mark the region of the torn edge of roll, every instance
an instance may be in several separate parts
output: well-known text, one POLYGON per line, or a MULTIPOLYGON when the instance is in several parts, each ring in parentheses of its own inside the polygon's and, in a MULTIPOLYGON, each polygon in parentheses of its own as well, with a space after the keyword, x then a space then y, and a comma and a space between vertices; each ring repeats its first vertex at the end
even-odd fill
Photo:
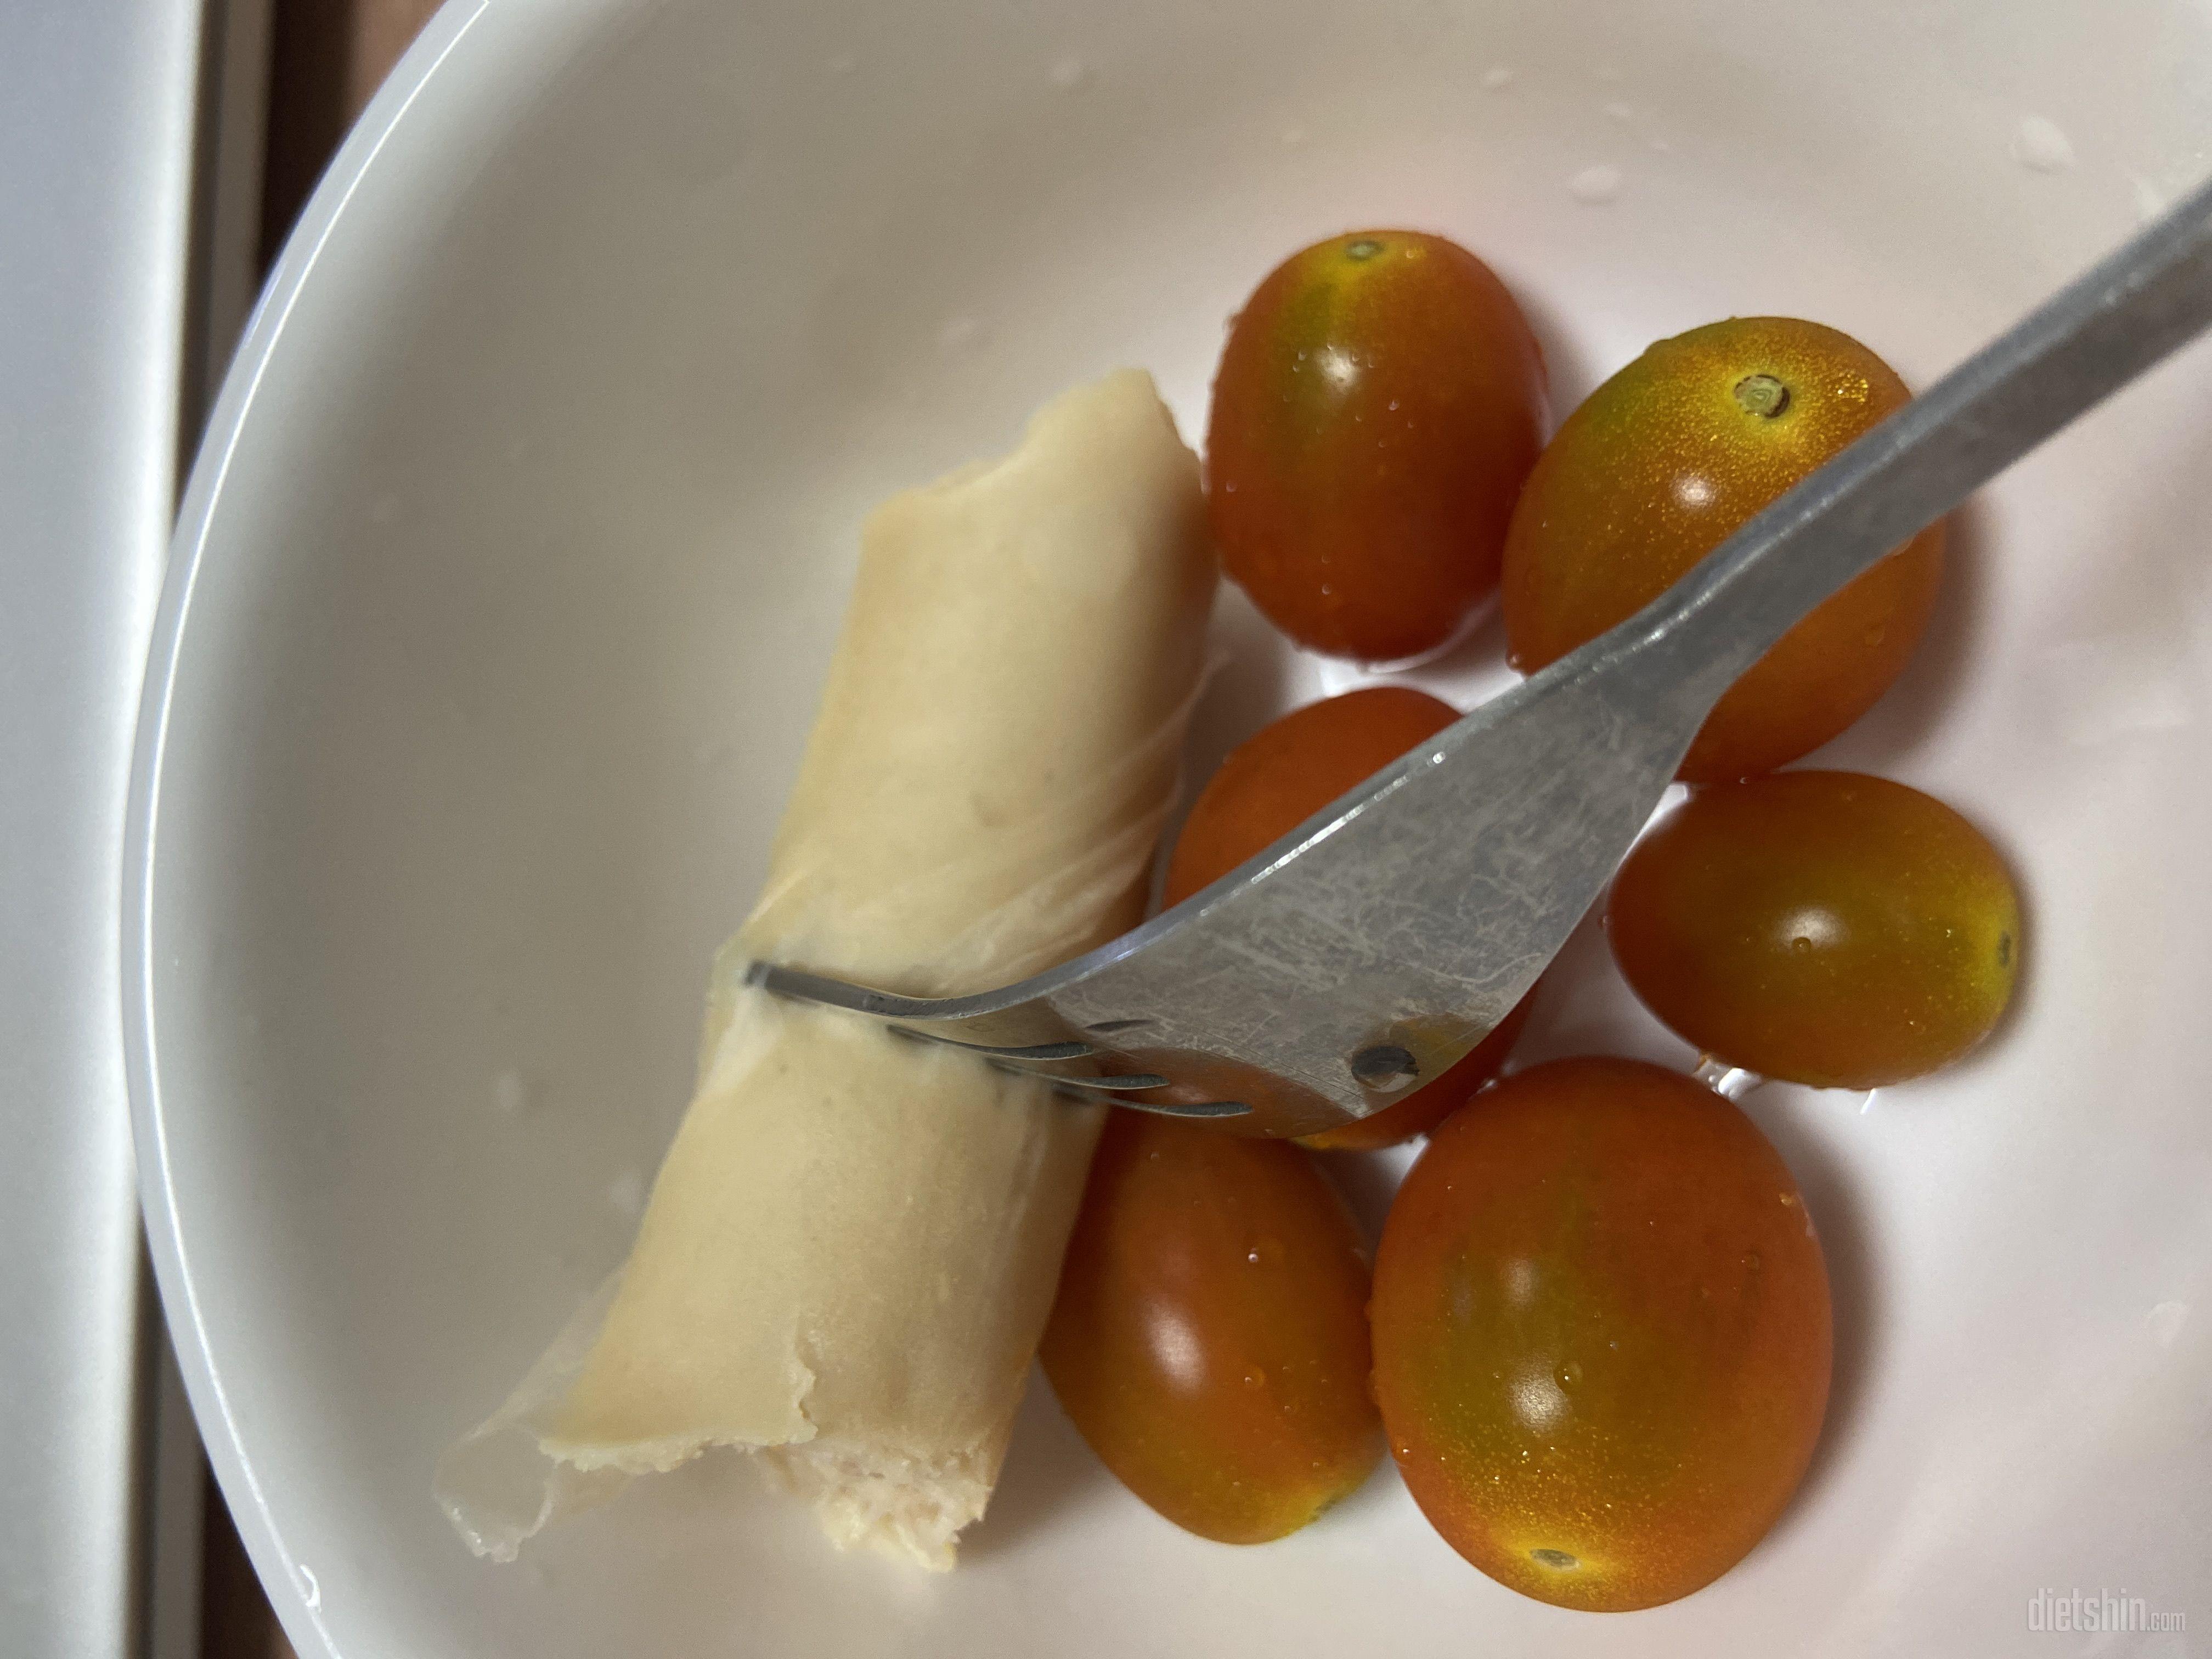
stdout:
MULTIPOLYGON (((628 1482, 628 1473, 611 1468, 584 1470, 550 1456, 542 1449, 560 1404, 584 1365, 619 1288, 620 1273, 611 1274, 569 1321, 499 1409, 443 1452, 435 1465, 432 1492, 441 1509, 472 1553, 501 1562, 514 1562, 522 1544, 549 1525, 608 1501, 628 1482)), ((679 1451, 670 1465, 689 1455, 679 1451)))
MULTIPOLYGON (((1004 1398, 963 1438, 937 1443, 926 1455, 832 1418, 826 1431, 815 1420, 817 1377, 804 1325, 788 1330, 779 1382, 762 1386, 753 1404, 773 1411, 753 1434, 693 1422, 671 1433, 611 1436, 574 1420, 579 1388, 623 1288, 623 1272, 615 1273, 576 1313, 496 1412, 448 1449, 434 1468, 433 1493, 447 1518, 474 1554, 507 1563, 543 1528, 610 1501, 634 1476, 668 1472, 710 1450, 743 1451, 768 1482, 807 1504, 826 1536, 842 1550, 866 1547, 939 1572, 955 1565, 957 1534, 983 1516, 1001 1467, 1029 1366, 995 1377, 1004 1398)), ((986 1138, 1006 1145, 1012 1183, 1030 1195, 1006 1212, 1021 1216, 1026 1202, 1066 1211, 1042 1226, 1055 1244, 1064 1237, 1103 1109, 1054 1098, 1042 1082, 1001 1071, 957 1048, 909 1042, 871 1021, 777 998, 728 979, 741 963, 726 952, 716 974, 716 1017, 720 1027, 684 1127, 712 1146, 750 1103, 775 1097, 778 1084, 762 1071, 807 1049, 807 1033, 911 1070, 919 1080, 913 1097, 887 1101, 887 1111, 968 1110, 975 1122, 1028 1125, 1009 1142, 1002 1130, 986 1138)), ((778 1099, 769 1113, 780 1118, 793 1103, 778 1099)))

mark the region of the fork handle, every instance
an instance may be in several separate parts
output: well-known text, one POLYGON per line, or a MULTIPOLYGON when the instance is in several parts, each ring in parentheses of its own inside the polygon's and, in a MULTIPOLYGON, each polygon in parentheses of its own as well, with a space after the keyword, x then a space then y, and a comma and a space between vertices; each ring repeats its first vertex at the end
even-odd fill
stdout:
POLYGON ((2212 180, 2209 182, 1753 518, 1665 595, 1617 629, 1607 657, 1624 651, 1646 654, 1653 693, 1671 691, 1697 719, 1779 638, 1819 605, 2052 434, 2212 325, 2212 180))

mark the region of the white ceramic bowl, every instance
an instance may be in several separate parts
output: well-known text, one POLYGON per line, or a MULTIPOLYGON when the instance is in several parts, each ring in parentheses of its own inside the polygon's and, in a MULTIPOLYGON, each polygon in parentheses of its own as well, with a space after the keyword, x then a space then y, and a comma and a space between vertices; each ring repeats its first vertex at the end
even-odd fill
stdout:
MULTIPOLYGON (((1927 786, 1987 826, 2014 860, 2033 917, 2026 987, 1998 1039, 1960 1069, 1869 1101, 1768 1087, 1747 1102, 1797 1168, 1831 1250, 1841 1344, 1831 1425, 1808 1482, 1772 1536, 1717 1586, 1661 1611, 1602 1620, 1524 1601, 1466 1568, 1421 1521, 1390 1473, 1294 1539, 1246 1552, 1200 1543, 1153 1516, 1095 1466, 1043 1389, 1032 1392, 998 1502, 950 1578, 833 1554, 806 1521, 720 1460, 645 1484, 502 1569, 469 1558, 430 1502, 434 1455, 493 1404, 623 1248, 684 1094, 707 957, 747 906, 806 726, 866 507, 893 489, 1006 446, 1046 395, 1123 362, 1150 366, 1194 435, 1224 317, 1276 258, 1317 235, 1368 222, 1439 228, 1492 259, 1539 323, 1563 410, 1650 339, 1731 313, 1798 313, 1850 329, 1924 383, 2196 175, 2212 123, 2212 13, 2188 0, 1584 0, 892 4, 861 0, 454 0, 384 90, 313 199, 226 389, 185 510, 151 671, 134 819, 129 1036, 152 1247, 197 1407, 249 1547, 309 1659, 753 1654, 1342 1656, 2088 1651, 2029 1627, 2039 1589, 2124 1592, 2197 1634, 2115 1637, 2098 1652, 2185 1654, 2212 1631, 2211 901, 2205 879, 2212 355, 2193 351, 2015 471, 1966 514, 1936 631, 1897 691, 1824 757, 1927 786)), ((1234 603, 1198 765, 1286 702, 1346 677, 1282 650, 1234 603)), ((1582 937, 1523 1053, 1607 1048, 1683 1060, 1582 937)), ((1502 679, 1494 629, 1424 678, 1467 698, 1502 679)))

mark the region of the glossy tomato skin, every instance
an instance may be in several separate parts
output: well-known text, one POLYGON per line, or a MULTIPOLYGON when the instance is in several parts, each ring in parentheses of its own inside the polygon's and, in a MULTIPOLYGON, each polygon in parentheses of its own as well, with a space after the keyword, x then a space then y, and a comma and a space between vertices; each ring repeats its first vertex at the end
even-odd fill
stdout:
MULTIPOLYGON (((1178 836, 1169 866, 1164 902, 1177 903, 1242 864, 1367 778, 1457 720, 1457 709, 1413 688, 1366 687, 1304 706, 1273 722, 1229 755, 1194 804, 1178 836)), ((1528 1000, 1525 997, 1486 1038, 1437 1079, 1368 1117, 1299 1140, 1316 1151, 1368 1150, 1392 1145, 1426 1131, 1498 1073, 1527 1020, 1528 1000)))
POLYGON ((1442 237, 1399 230, 1370 230, 1334 237, 1295 254, 1267 277, 1233 321, 1214 386, 1206 456, 1209 511, 1226 571, 1279 628, 1313 649, 1374 663, 1409 659, 1448 642, 1497 586, 1503 541, 1518 489, 1538 454, 1547 414, 1542 356, 1517 306, 1487 264, 1442 237))
POLYGON ((1293 1532, 1361 1484, 1381 1455, 1380 1421, 1368 1390, 1368 1255, 1347 1209, 1308 1154, 1286 1143, 1224 1135, 1188 1122, 1118 1109, 1109 1115, 1039 1355, 1060 1403, 1100 1458, 1137 1496, 1177 1526, 1223 1543, 1261 1543, 1293 1532))
POLYGON ((1882 779, 1841 772, 1795 771, 1697 791, 1641 841, 1618 872, 1607 903, 1607 930, 1617 962, 1643 1001, 1680 1035, 1712 1054, 1761 1074, 1821 1086, 1870 1088, 1923 1074, 1957 1060, 1990 1031, 2009 1000, 2019 968, 2022 928, 2018 897, 2001 856, 1968 821, 1927 794, 1882 779))
MULTIPOLYGON (((1765 506, 1908 399, 1905 386, 1881 359, 1845 334, 1807 321, 1760 318, 1729 319, 1658 343, 1599 388, 1563 424, 1532 472, 1516 512, 1504 554, 1503 605, 1514 664, 1531 673, 1642 609, 1765 506)), ((1925 530, 1802 620, 1722 697, 1680 769, 1685 781, 1718 781, 1771 771, 1836 736, 1864 713, 1903 670, 1931 617, 1942 576, 1943 526, 1925 530)))
POLYGON ((1541 1065, 1498 1084, 1440 1127, 1395 1198, 1378 1252, 1372 1313, 1376 1391, 1394 1456, 1421 1510, 1462 1556, 1498 1582, 1547 1602, 1596 1611, 1626 1611, 1674 1600, 1710 1583, 1747 1553, 1777 1519, 1808 1466, 1825 1413, 1832 1355, 1829 1291, 1820 1249, 1796 1182, 1778 1154, 1739 1109, 1688 1078, 1639 1061, 1588 1058, 1541 1065))

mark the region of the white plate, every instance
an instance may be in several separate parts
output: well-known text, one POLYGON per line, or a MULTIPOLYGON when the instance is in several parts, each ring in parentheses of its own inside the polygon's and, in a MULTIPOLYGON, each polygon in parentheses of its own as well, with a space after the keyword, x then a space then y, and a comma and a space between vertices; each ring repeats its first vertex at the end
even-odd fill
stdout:
MULTIPOLYGON (((643 1484, 504 1570, 468 1558, 429 1499, 434 1454, 490 1407, 624 1248, 637 1201, 684 1097, 706 962, 749 902, 808 720, 865 507, 893 489, 1006 446, 1043 397, 1119 362, 1149 365, 1194 434, 1224 317, 1272 262, 1310 237, 1368 222, 1454 233, 1495 262, 1539 321, 1564 408, 1651 338, 1730 313, 1796 312, 1850 329, 1924 383, 2196 175, 2212 109, 2212 14, 2185 0, 1405 3, 1039 5, 456 0, 416 49, 324 181, 231 378, 185 507, 155 656, 137 777, 129 1030, 153 1250, 218 1471, 298 1644, 348 1659, 721 1654, 2001 1654, 2087 1650, 2028 1628, 2038 1589, 2122 1593, 2197 1633, 2115 1638, 2099 1652, 2200 1653, 2212 1627, 2212 905, 2205 880, 2212 354, 2196 350, 2008 477, 1966 516, 1936 630, 1896 693, 1825 757, 1928 786, 1987 826, 2011 855, 2031 908, 2028 977, 2015 1016, 1970 1065, 1872 1102, 1770 1088, 1748 1102, 1798 1169, 1832 1251, 1841 1350, 1831 1425, 1809 1481, 1771 1538, 1719 1584, 1670 1608, 1609 1620, 1539 1607, 1467 1569, 1422 1522, 1388 1470, 1322 1523, 1265 1549, 1211 1547, 1156 1519, 1096 1467, 1042 1389, 1025 1413, 999 1502, 950 1578, 831 1553, 807 1522, 720 1460, 643 1484)), ((1585 937, 1524 1052, 1614 1048, 1680 1059, 1585 937)), ((1236 659, 1210 702, 1198 746, 1215 752, 1280 705, 1342 678, 1278 649, 1232 605, 1236 659)), ((1427 679, 1467 696, 1500 679, 1494 629, 1427 679)))

